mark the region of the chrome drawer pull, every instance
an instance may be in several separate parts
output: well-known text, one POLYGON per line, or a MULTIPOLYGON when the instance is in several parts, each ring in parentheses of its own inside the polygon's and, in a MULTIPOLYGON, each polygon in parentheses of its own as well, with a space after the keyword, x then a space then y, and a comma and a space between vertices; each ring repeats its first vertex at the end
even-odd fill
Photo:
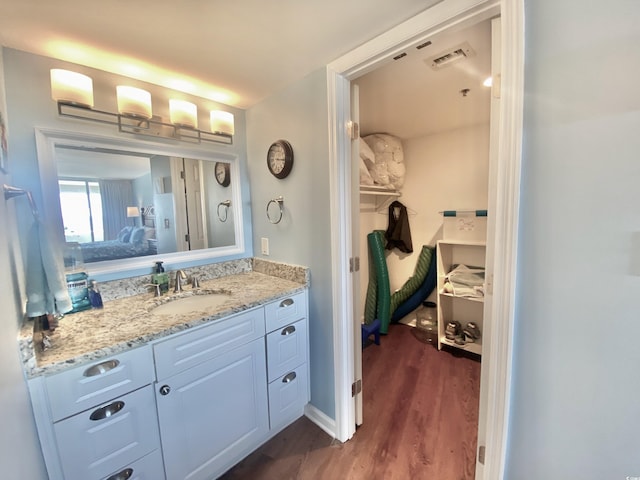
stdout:
POLYGON ((100 375, 105 373, 115 368, 119 365, 120 361, 116 359, 114 360, 110 360, 97 364, 86 369, 83 375, 86 377, 90 377, 100 375))
POLYGON ((295 333, 296 329, 295 326, 291 325, 286 327, 281 331, 281 335, 286 336, 295 333))
POLYGON ((282 308, 287 307, 288 307, 294 304, 294 300, 290 298, 287 298, 281 302, 279 306, 282 308))
POLYGON ((296 372, 294 371, 295 372, 291 372, 284 376, 282 380, 282 383, 289 383, 295 379, 296 377, 296 372))
POLYGON ((128 480, 133 474, 133 470, 132 468, 128 468, 107 478, 106 480, 128 480))
POLYGON ((109 405, 97 409, 91 414, 90 418, 92 421, 96 421, 104 419, 112 416, 117 413, 124 408, 125 404, 123 401, 116 401, 109 405))

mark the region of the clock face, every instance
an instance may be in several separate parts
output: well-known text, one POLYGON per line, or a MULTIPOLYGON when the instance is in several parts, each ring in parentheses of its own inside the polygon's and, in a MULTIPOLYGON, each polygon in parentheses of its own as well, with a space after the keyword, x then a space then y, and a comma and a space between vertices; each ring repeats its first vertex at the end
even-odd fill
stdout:
POLYGON ((270 171, 273 175, 280 179, 285 178, 290 173, 293 163, 293 151, 291 145, 284 140, 279 140, 270 146, 267 156, 267 164, 270 171))
POLYGON ((272 172, 277 174, 281 173, 284 168, 285 164, 285 152, 283 147, 279 144, 275 144, 275 145, 271 147, 269 151, 269 155, 268 159, 270 168, 272 172))
POLYGON ((217 162, 214 169, 215 173, 216 180, 220 185, 225 187, 229 185, 230 183, 229 164, 222 162, 217 162))

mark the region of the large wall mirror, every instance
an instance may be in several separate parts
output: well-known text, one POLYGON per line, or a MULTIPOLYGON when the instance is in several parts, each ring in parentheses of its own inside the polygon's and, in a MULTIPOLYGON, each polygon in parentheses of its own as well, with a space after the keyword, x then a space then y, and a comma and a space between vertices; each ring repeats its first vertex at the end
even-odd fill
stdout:
POLYGON ((67 251, 80 252, 85 265, 93 274, 110 273, 153 265, 156 259, 178 262, 243 253, 243 241, 240 186, 237 161, 233 155, 208 151, 198 146, 158 144, 151 142, 37 129, 36 136, 46 219, 55 225, 61 247, 67 251))

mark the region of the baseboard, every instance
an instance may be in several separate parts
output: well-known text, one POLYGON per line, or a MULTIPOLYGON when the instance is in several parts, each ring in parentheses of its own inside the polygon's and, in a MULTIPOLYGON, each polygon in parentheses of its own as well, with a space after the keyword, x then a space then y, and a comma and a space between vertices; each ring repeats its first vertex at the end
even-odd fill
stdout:
POLYGON ((323 412, 314 406, 309 403, 305 407, 305 416, 308 418, 320 428, 333 438, 336 438, 335 430, 336 428, 335 420, 330 418, 323 412))

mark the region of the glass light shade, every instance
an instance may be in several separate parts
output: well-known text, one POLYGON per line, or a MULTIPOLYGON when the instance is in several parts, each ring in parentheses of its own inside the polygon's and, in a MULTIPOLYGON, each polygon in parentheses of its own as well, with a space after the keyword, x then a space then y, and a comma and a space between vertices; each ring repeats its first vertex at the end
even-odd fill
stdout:
POLYGON ((197 106, 193 103, 181 100, 170 99, 170 120, 172 124, 184 127, 197 128, 197 106))
POLYGON ((116 86, 117 96, 118 112, 123 115, 148 119, 152 117, 151 94, 143 89, 127 86, 116 86))
POLYGON ((130 206, 128 207, 127 208, 127 217, 131 218, 132 217, 137 217, 140 215, 139 208, 135 206, 130 206))
POLYGON ((230 135, 234 135, 234 117, 232 113, 221 111, 211 111, 210 114, 211 131, 214 133, 222 133, 230 135))
POLYGON ((51 82, 52 98, 57 102, 72 104, 89 108, 93 108, 94 104, 92 79, 86 75, 62 69, 51 69, 51 82))

